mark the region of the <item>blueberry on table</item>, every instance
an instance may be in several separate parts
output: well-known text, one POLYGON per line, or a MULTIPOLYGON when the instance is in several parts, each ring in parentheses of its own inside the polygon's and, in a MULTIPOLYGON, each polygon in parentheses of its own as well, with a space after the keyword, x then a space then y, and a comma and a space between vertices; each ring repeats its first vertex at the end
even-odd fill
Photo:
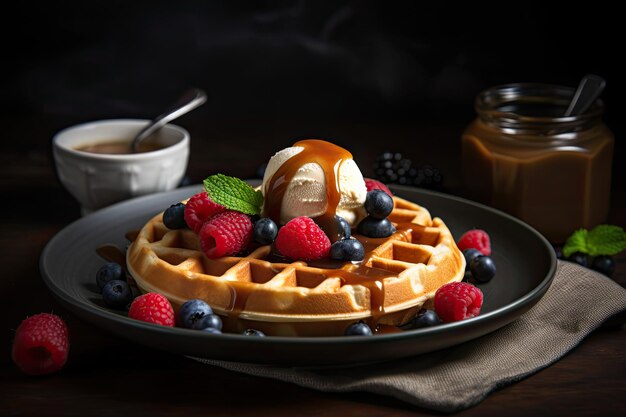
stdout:
POLYGON ((330 251, 330 258, 335 260, 358 261, 363 261, 365 253, 364 248, 361 242, 355 239, 351 238, 338 241, 332 244, 330 251))
POLYGON ((126 282, 121 280, 111 280, 102 288, 102 295, 104 303, 108 306, 117 309, 125 309, 126 307, 133 299, 131 290, 126 282))
POLYGON ((584 267, 588 267, 588 260, 587 255, 581 252, 575 252, 567 258, 568 261, 576 263, 584 267))
POLYGON ((257 243, 265 245, 270 244, 275 240, 278 233, 278 228, 275 222, 268 218, 261 218, 255 222, 253 233, 253 238, 257 243))
POLYGON ((163 222, 166 227, 173 230, 176 229, 181 229, 187 227, 187 224, 184 217, 185 205, 182 203, 178 203, 170 206, 163 214, 163 222))
POLYGON ((598 256, 593 259, 592 265, 592 269, 593 269, 609 277, 612 275, 615 269, 615 263, 612 257, 607 255, 601 255, 603 256, 598 256))
POLYGON ((354 323, 347 327, 345 333, 346 336, 370 336, 373 334, 371 329, 365 322, 359 321, 361 322, 354 323))
POLYGON ((415 317, 412 322, 412 327, 418 329, 416 328, 421 328, 434 326, 440 324, 440 320, 438 316, 434 310, 426 310, 422 309, 415 317))
POLYGON ((101 291, 107 283, 113 280, 124 280, 124 272, 122 267, 118 264, 113 262, 109 262, 100 267, 96 274, 96 282, 101 291))
POLYGON ((213 310, 207 303, 202 300, 196 299, 185 301, 181 307, 178 314, 179 322, 182 327, 189 328, 193 328, 194 324, 205 316, 213 314, 213 310))
POLYGON ((473 259, 470 264, 470 269, 473 279, 479 282, 488 282, 495 276, 496 272, 496 266, 491 257, 481 255, 473 259))
POLYGON ((394 206, 393 199, 385 192, 381 190, 372 190, 367 193, 365 202, 364 207, 368 213, 370 217, 377 219, 383 219, 387 217, 392 211, 394 206))
POLYGON ((357 227, 357 231, 361 234, 368 237, 375 238, 381 238, 388 237, 395 233, 396 229, 391 222, 387 219, 378 219, 368 216, 360 222, 357 227))

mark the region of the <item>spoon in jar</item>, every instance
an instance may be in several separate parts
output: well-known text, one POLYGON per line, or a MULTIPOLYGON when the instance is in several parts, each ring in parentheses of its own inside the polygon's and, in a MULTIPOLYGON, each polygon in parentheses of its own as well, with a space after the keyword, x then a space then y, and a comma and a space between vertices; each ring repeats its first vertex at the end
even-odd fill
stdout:
POLYGON ((140 143, 149 136, 171 121, 183 115, 205 103, 207 99, 206 93, 199 89, 195 88, 185 92, 175 104, 168 110, 154 119, 135 136, 132 142, 131 147, 134 153, 139 152, 140 143))
POLYGON ((596 75, 590 74, 583 77, 564 115, 566 117, 575 116, 584 113, 595 101, 605 88, 606 82, 603 78, 596 75))

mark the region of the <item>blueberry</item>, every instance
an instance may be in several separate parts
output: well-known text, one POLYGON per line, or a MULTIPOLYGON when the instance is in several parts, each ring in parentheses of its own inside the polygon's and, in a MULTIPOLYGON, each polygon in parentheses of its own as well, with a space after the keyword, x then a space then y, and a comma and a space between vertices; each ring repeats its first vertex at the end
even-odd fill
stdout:
POLYGON ((254 329, 246 329, 242 334, 246 336, 259 337, 264 337, 267 335, 261 331, 254 329))
POLYGON ((472 260, 475 258, 484 255, 479 250, 472 248, 463 251, 463 254, 465 258, 466 262, 466 270, 468 270, 472 260))
POLYGON ((584 267, 588 267, 588 260, 587 255, 581 252, 575 252, 567 258, 568 261, 576 263, 584 267))
POLYGON ((391 212, 393 210, 394 204, 393 200, 388 194, 381 190, 373 190, 367 193, 365 202, 364 207, 368 213, 370 217, 377 219, 385 219, 391 212))
POLYGON ((479 282, 486 282, 490 280, 495 276, 496 272, 496 266, 491 257, 487 256, 478 256, 473 259, 470 264, 470 270, 472 274, 473 279, 479 282))
POLYGON ((194 322, 192 325, 192 329, 202 330, 208 328, 213 328, 222 331, 222 320, 218 315, 214 314, 207 314, 202 317, 194 322))
POLYGON ((342 239, 349 239, 351 236, 351 228, 350 224, 342 217, 337 215, 335 217, 339 225, 340 234, 342 239))
POLYGON ((275 239, 278 233, 278 228, 275 222, 268 218, 261 218, 255 223, 253 233, 253 237, 256 242, 264 245, 272 243, 275 239))
POLYGON ((183 203, 179 203, 172 205, 167 209, 166 209, 163 215, 163 222, 166 227, 170 229, 181 229, 187 227, 187 225, 184 216, 185 205, 183 203))
POLYGON ((102 297, 105 304, 110 307, 118 309, 125 309, 128 304, 132 301, 132 291, 126 282, 121 280, 111 280, 102 288, 102 297))
POLYGON ((200 320, 206 315, 213 314, 213 310, 207 303, 202 300, 197 299, 193 299, 185 302, 181 307, 179 311, 179 321, 181 326, 187 328, 193 328, 195 322, 200 320))
POLYGON ((338 241, 332 244, 330 251, 330 258, 337 260, 356 261, 363 261, 365 253, 364 248, 361 242, 353 238, 338 241))
POLYGON ((422 309, 415 317, 412 322, 412 328, 420 328, 434 326, 439 324, 440 320, 438 316, 434 310, 426 310, 422 309))
POLYGON ((564 260, 565 258, 562 251, 562 247, 560 246, 555 246, 554 248, 555 254, 557 259, 564 260))
POLYGON ((210 327, 206 327, 208 328, 201 329, 201 331, 213 334, 222 334, 222 331, 218 329, 210 327))
POLYGON ((371 328, 365 323, 361 321, 352 324, 346 328, 345 333, 346 336, 370 336, 373 334, 371 328))
POLYGON ((105 285, 110 281, 115 280, 124 280, 124 272, 122 267, 118 264, 113 262, 109 262, 100 267, 96 274, 96 280, 98 287, 102 290, 105 285))
POLYGON ((615 263, 612 257, 607 255, 602 255, 604 256, 599 256, 595 257, 592 263, 592 269, 593 269, 609 277, 612 275, 615 269, 615 263))
POLYGON ((368 237, 375 238, 381 238, 390 236, 395 233, 396 229, 388 219, 378 219, 368 216, 360 222, 357 228, 358 232, 363 235, 368 237))

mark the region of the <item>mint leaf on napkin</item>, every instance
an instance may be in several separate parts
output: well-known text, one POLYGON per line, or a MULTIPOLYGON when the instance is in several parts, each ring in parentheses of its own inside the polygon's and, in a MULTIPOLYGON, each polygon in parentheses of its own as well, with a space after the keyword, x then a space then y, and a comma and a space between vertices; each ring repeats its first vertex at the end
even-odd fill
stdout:
POLYGON ((614 225, 600 225, 589 231, 585 229, 580 229, 573 233, 567 240, 563 248, 563 253, 566 258, 577 252, 581 252, 591 256, 608 255, 615 255, 626 249, 626 234, 622 228, 614 225))
POLYGON ((209 177, 204 180, 204 187, 211 200, 229 209, 245 213, 251 215, 255 215, 260 213, 263 202, 263 197, 261 192, 255 190, 241 179, 220 174, 216 174, 209 177))

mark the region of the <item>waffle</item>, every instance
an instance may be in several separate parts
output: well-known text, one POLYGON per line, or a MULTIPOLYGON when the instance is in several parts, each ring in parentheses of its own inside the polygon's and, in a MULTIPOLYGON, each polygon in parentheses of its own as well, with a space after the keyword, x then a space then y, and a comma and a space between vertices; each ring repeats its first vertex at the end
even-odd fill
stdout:
POLYGON ((176 309, 188 299, 203 299, 223 318, 225 331, 239 332, 247 328, 255 328, 271 335, 329 336, 342 334, 350 323, 363 319, 375 328, 402 325, 411 319, 420 308, 429 306, 436 291, 441 285, 464 278, 465 260, 449 230, 441 219, 432 217, 426 208, 394 196, 394 209, 388 218, 398 229, 391 237, 376 239, 354 234, 364 245, 366 252, 365 260, 359 265, 347 262, 330 265, 319 262, 289 262, 275 258, 270 245, 260 246, 244 256, 209 259, 202 253, 197 235, 189 229, 170 230, 162 223, 162 212, 146 223, 127 250, 127 267, 141 292, 155 291, 165 295, 176 309))

